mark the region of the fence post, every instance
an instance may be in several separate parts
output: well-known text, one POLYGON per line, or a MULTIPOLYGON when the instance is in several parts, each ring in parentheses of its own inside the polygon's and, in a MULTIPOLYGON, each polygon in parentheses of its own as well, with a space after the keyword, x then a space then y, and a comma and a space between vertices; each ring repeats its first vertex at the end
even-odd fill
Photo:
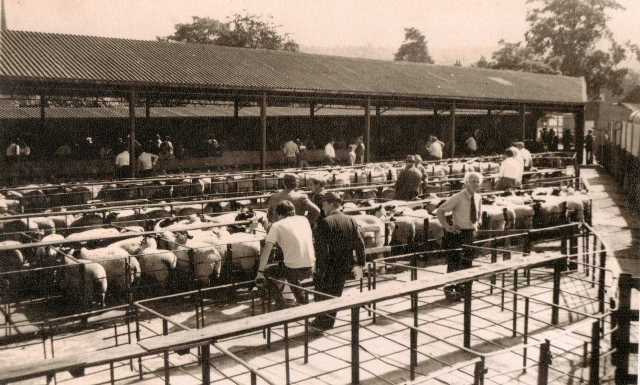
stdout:
MULTIPOLYGON (((164 351, 163 353, 164 369, 165 385, 169 385, 170 383, 170 374, 169 357, 169 353, 168 351, 164 351)), ((165 318, 162 321, 163 334, 164 336, 168 335, 168 322, 165 318)))
POLYGON ((359 384, 359 371, 360 367, 359 356, 359 313, 360 307, 356 306, 351 308, 351 374, 352 384, 359 384))
POLYGON ((618 309, 615 314, 615 326, 617 330, 612 336, 613 349, 617 349, 612 356, 613 365, 616 366, 615 373, 616 384, 632 383, 628 381, 629 373, 630 333, 630 325, 632 317, 631 300, 631 292, 634 282, 632 275, 627 273, 623 273, 619 275, 618 286, 618 309))
POLYGON ((479 361, 475 363, 474 372, 474 385, 484 385, 485 363, 485 358, 486 357, 482 356, 479 361))
POLYGON ((566 265, 566 257, 561 260, 554 261, 553 286, 552 301, 553 305, 552 307, 551 322, 553 325, 557 325, 559 320, 559 308, 558 308, 560 297, 560 273, 563 265, 566 265))
POLYGON ((541 344, 540 348, 540 352, 538 366, 538 385, 547 385, 548 383, 549 365, 551 364, 551 360, 550 343, 548 339, 545 339, 545 342, 541 344))
POLYGON ((518 271, 516 268, 513 273, 513 289, 514 291, 513 295, 512 318, 512 337, 515 338, 517 334, 517 316, 518 294, 517 295, 518 288, 518 271))
POLYGON ((289 341, 288 328, 288 324, 286 321, 283 326, 284 332, 284 336, 285 358, 285 372, 286 384, 289 385, 290 383, 290 362, 289 341))
POLYGON ((605 310, 605 293, 606 289, 605 284, 605 277, 606 271, 605 271, 607 252, 603 249, 600 254, 599 267, 600 265, 599 273, 598 292, 598 296, 599 312, 604 314, 605 310))
POLYGON ((202 377, 203 385, 210 385, 211 382, 210 377, 210 370, 209 366, 210 354, 210 346, 208 342, 201 346, 201 357, 202 373, 202 377))
POLYGON ((601 321, 597 320, 592 323, 591 342, 591 347, 590 374, 589 385, 599 385, 600 383, 599 377, 600 351, 600 322, 601 321))
POLYGON ((463 345, 468 348, 470 347, 471 339, 471 314, 472 308, 471 304, 472 296, 472 285, 473 281, 469 281, 464 283, 464 306, 463 321, 464 325, 463 334, 463 345))
MULTIPOLYGON (((491 262, 492 264, 497 262, 497 242, 495 238, 495 236, 491 244, 491 249, 492 247, 491 254, 491 262)), ((491 284, 494 285, 496 284, 496 276, 495 274, 491 276, 491 284)), ((490 294, 493 294, 493 286, 490 286, 490 294)))
POLYGON ((417 331, 418 323, 418 294, 414 292, 411 296, 411 305, 413 312, 413 326, 415 327, 410 329, 410 378, 412 381, 415 380, 415 369, 417 366, 417 343, 418 335, 417 331))

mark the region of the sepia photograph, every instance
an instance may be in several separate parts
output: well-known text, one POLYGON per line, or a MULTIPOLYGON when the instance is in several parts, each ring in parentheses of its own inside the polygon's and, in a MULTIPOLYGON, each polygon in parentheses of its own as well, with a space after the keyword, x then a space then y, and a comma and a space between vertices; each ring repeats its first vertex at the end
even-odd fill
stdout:
POLYGON ((640 286, 640 0, 0 0, 0 185, 0 384, 43 385, 239 385, 394 385, 627 385, 639 384, 640 286))

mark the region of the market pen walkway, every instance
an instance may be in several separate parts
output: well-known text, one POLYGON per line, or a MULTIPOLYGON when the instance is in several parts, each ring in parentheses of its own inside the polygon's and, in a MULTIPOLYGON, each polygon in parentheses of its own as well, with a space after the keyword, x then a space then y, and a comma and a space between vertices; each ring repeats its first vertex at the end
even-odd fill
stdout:
MULTIPOLYGON (((594 220, 593 227, 609 245, 614 252, 612 257, 617 261, 621 271, 635 275, 640 275, 640 214, 633 212, 625 206, 625 196, 620 190, 614 178, 598 167, 582 169, 581 176, 588 185, 593 204, 593 216, 594 220)), ((606 264, 613 268, 615 264, 608 263, 606 264)))

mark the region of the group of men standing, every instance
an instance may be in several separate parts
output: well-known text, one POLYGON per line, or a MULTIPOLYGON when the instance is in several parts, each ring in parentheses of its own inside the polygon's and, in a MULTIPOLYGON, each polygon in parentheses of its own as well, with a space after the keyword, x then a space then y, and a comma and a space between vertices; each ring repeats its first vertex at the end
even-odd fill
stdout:
MULTIPOLYGON (((273 195, 268 201, 270 225, 260 257, 256 282, 267 290, 279 309, 286 307, 282 292, 282 279, 287 281, 297 303, 303 304, 307 301, 300 283, 305 279, 314 278, 315 290, 326 295, 316 295, 314 300, 319 301, 342 294, 347 274, 352 271, 357 275, 362 275, 362 267, 365 263, 365 245, 355 220, 341 211, 342 201, 340 195, 334 192, 322 192, 323 183, 319 183, 314 192, 313 201, 304 194, 297 191, 297 177, 291 173, 284 176, 284 190, 273 195), (269 266, 268 262, 276 245, 281 253, 282 261, 269 266), (320 202, 320 207, 313 202, 320 202), (270 277, 265 282, 265 276, 270 277)), ((320 316, 313 321, 312 325, 315 329, 324 330, 334 327, 335 313, 328 313, 320 316)))

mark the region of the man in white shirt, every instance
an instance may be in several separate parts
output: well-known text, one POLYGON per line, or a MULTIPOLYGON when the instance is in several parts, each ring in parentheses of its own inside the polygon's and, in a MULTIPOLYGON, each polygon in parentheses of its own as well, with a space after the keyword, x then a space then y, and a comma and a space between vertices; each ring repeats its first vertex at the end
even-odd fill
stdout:
POLYGON ((532 164, 532 156, 529 150, 525 148, 524 142, 519 141, 512 144, 518 151, 518 156, 521 160, 523 162, 524 170, 528 170, 531 168, 532 164))
POLYGON ((297 163, 297 159, 299 151, 300 151, 298 145, 292 140, 288 140, 283 146, 283 153, 285 160, 286 167, 296 167, 297 163))
POLYGON ((279 280, 284 279, 291 284, 290 288, 295 297, 298 304, 306 303, 304 292, 295 286, 300 286, 300 281, 312 277, 313 269, 315 262, 315 252, 310 224, 306 217, 295 215, 295 208, 292 202, 284 199, 275 208, 275 214, 276 220, 271 226, 265 240, 265 245, 261 252, 256 284, 263 285, 269 291, 271 298, 275 299, 277 309, 282 309, 286 307, 282 293, 282 285, 270 279, 265 280, 265 276, 279 280), (267 267, 268 259, 275 244, 281 248, 283 255, 282 263, 267 267))
POLYGON ((473 134, 467 138, 465 142, 466 151, 469 155, 474 156, 477 151, 477 143, 476 139, 473 134))
POLYGON ((138 166, 140 173, 140 177, 147 177, 151 176, 153 169, 159 158, 159 156, 149 152, 143 151, 138 157, 138 166))
MULTIPOLYGON (((472 243, 482 218, 482 200, 479 193, 482 182, 482 174, 475 172, 465 174, 464 180, 465 188, 447 199, 436 211, 437 217, 444 230, 443 249, 459 249, 463 245, 472 243), (451 221, 445 216, 451 212, 451 221)), ((447 273, 469 268, 472 266, 473 250, 465 247, 462 252, 456 251, 450 251, 447 256, 447 273)), ((463 296, 464 285, 445 286, 444 291, 447 298, 457 300, 463 296)))
POLYGON ((506 157, 501 164, 498 176, 498 182, 496 186, 497 190, 504 190, 520 186, 522 182, 524 168, 523 163, 511 147, 504 151, 506 157))
POLYGON ((331 140, 325 145, 324 150, 324 155, 326 163, 330 165, 334 165, 336 162, 336 155, 333 142, 335 141, 331 140))
POLYGON ((441 160, 443 157, 443 153, 444 143, 435 136, 429 136, 429 142, 427 145, 427 150, 432 161, 433 160, 441 160))
POLYGON ((129 177, 131 169, 130 164, 130 155, 128 150, 125 149, 116 156, 115 161, 115 178, 118 179, 129 177))

